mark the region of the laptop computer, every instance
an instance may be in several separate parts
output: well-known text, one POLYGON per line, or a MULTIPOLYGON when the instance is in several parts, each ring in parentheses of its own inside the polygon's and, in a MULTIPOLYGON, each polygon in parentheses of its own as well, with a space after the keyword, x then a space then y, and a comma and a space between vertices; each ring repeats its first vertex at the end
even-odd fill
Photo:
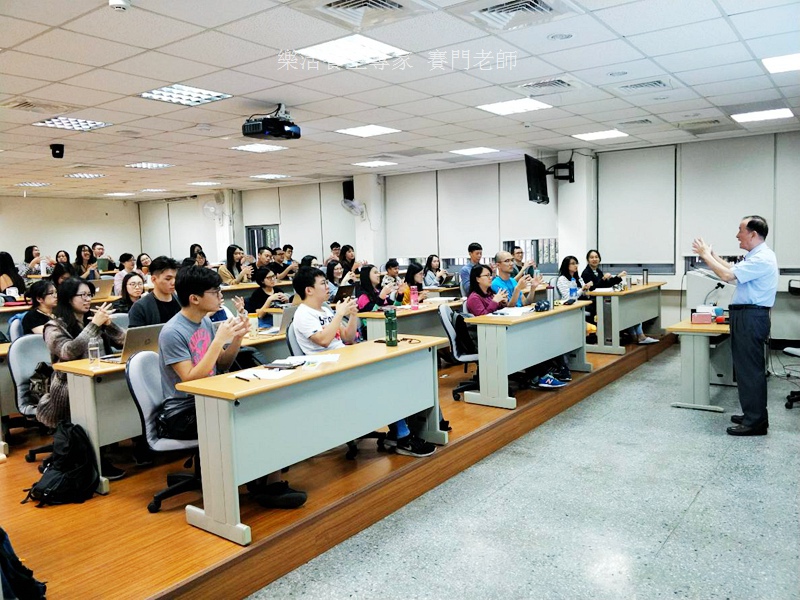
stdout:
POLYGON ((331 304, 335 304, 343 300, 348 297, 353 297, 355 289, 355 285, 344 285, 339 287, 337 292, 331 304))
POLYGON ((457 280, 458 273, 451 273, 441 282, 441 287, 449 288, 452 287, 458 287, 459 284, 457 280))
POLYGON ((94 299, 103 299, 112 296, 114 281, 113 279, 100 279, 92 282, 95 287, 95 292, 94 299))
POLYGON ((128 328, 126 332, 123 348, 121 353, 102 356, 99 359, 104 362, 123 364, 134 354, 141 351, 153 351, 158 352, 158 338, 161 330, 165 324, 159 324, 147 326, 128 328))
POLYGON ((285 334, 289 325, 292 321, 295 313, 297 310, 298 306, 290 305, 284 308, 281 316, 280 325, 262 331, 263 334, 270 335, 274 335, 285 334))

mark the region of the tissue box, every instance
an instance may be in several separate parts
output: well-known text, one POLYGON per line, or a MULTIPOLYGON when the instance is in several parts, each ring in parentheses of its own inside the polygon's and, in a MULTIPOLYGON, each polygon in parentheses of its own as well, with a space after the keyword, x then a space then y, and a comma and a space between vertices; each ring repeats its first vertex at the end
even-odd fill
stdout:
POLYGON ((710 313, 702 313, 696 312, 691 315, 691 324, 711 324, 715 316, 710 313))

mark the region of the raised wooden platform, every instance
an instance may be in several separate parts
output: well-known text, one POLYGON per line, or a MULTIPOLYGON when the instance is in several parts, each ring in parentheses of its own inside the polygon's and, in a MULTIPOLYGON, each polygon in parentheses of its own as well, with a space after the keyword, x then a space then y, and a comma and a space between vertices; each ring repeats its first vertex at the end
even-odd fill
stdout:
POLYGON ((513 411, 452 401, 451 389, 467 377, 458 366, 440 371, 440 397, 444 414, 453 426, 450 445, 438 449, 433 457, 418 459, 377 452, 373 441, 362 442, 362 451, 355 461, 344 460, 344 446, 292 467, 286 477, 293 487, 309 491, 308 504, 295 511, 264 510, 241 491, 242 519, 252 527, 254 543, 244 548, 185 524, 184 505, 201 502, 199 494, 187 494, 165 501, 161 513, 151 514, 145 509, 153 493, 164 486, 166 473, 183 469, 180 456, 146 469, 130 465, 129 448, 120 448, 112 460, 129 471, 127 477, 111 484, 111 493, 105 497, 96 496, 85 504, 38 508, 32 503, 20 505, 24 492, 39 476, 36 465, 24 462, 24 450, 47 441, 30 431, 12 430, 10 459, 0 466, 0 525, 7 530, 17 552, 40 579, 48 582, 48 598, 243 598, 363 529, 598 390, 668 348, 676 339, 671 335, 655 346, 631 346, 624 356, 589 354, 596 371, 590 374, 575 374, 575 381, 555 393, 528 390, 517 393, 518 408, 513 411))

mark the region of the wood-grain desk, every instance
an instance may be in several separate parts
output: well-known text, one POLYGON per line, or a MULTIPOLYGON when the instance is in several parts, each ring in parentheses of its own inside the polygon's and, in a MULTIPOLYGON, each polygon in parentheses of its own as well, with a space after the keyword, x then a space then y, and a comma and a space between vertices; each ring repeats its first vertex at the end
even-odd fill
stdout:
MULTIPOLYGON (((692 324, 689 318, 667 328, 667 332, 676 333, 681 337, 680 343, 681 353, 681 398, 683 402, 671 403, 673 407, 720 412, 724 412, 724 408, 710 404, 710 359, 711 347, 723 336, 727 337, 731 331, 728 324, 692 324)), ((729 352, 728 345, 724 344, 724 351, 729 352)))
MULTIPOLYGON (((439 317, 438 307, 443 302, 426 302, 419 305, 418 310, 413 310, 408 305, 395 307, 397 318, 398 335, 415 335, 444 336, 445 332, 439 317)), ((358 313, 358 317, 362 318, 366 321, 367 340, 385 339, 385 313, 380 311, 358 313)), ((444 303, 453 308, 461 306, 460 300, 444 303)))
POLYGON ((617 292, 610 288, 602 288, 588 293, 597 299, 597 344, 587 344, 587 351, 608 354, 624 354, 626 350, 625 346, 620 344, 620 331, 639 324, 649 322, 647 332, 659 335, 662 333, 660 316, 661 298, 661 288, 667 282, 652 282, 645 284, 632 286, 627 290, 617 292))
POLYGON ((461 291, 459 286, 451 287, 435 287, 424 287, 424 291, 428 293, 429 297, 444 297, 461 298, 461 291))
POLYGON ((585 329, 584 310, 589 301, 579 301, 570 306, 557 306, 552 311, 538 312, 528 312, 520 316, 487 315, 468 318, 465 322, 477 325, 478 339, 480 392, 466 391, 465 398, 466 402, 511 409, 516 408, 516 399, 508 394, 508 375, 564 354, 570 353, 569 366, 572 370, 589 372, 593 369, 585 357, 585 329))
MULTIPOLYGON (((71 420, 85 429, 89 437, 100 465, 100 447, 142 435, 142 428, 139 413, 130 394, 125 377, 125 365, 99 361, 96 365, 90 365, 88 359, 56 363, 53 369, 67 373, 71 420)), ((243 340, 242 346, 256 346, 270 360, 287 357, 289 353, 284 334, 243 340)), ((97 491, 101 494, 109 493, 109 481, 101 475, 101 480, 97 491)), ((154 382, 160 382, 159 373, 153 373, 154 382)))
POLYGON ((439 410, 436 349, 442 338, 420 336, 417 344, 401 343, 396 347, 366 342, 327 352, 341 355, 337 363, 324 363, 312 370, 296 369, 281 379, 265 381, 242 381, 227 375, 178 384, 177 389, 195 395, 198 426, 204 508, 186 506, 186 519, 191 524, 244 546, 251 542, 251 528, 240 520, 238 489, 240 485, 338 446, 385 425, 417 413, 424 413, 425 421, 409 420, 409 425, 420 437, 437 444, 447 444, 448 434, 439 430, 439 410), (386 386, 386 381, 402 376, 403 386, 386 386))
MULTIPOLYGON (((7 364, 7 356, 11 343, 4 343, 0 345, 0 420, 3 416, 17 412, 16 402, 14 396, 14 391, 13 384, 10 377, 10 370, 7 364)), ((8 446, 3 437, 3 427, 0 425, 0 462, 4 462, 9 451, 8 446)))
POLYGON ((251 296, 256 289, 258 289, 258 284, 252 283, 243 283, 232 285, 224 285, 220 288, 222 292, 224 305, 235 314, 236 310, 233 300, 236 296, 242 297, 245 300, 251 296))

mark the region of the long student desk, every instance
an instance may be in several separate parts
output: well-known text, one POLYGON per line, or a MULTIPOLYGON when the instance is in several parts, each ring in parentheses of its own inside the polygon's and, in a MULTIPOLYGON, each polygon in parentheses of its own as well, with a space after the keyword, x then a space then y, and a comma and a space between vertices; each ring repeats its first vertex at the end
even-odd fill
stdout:
MULTIPOLYGON (((442 342, 442 338, 418 336, 419 343, 400 343, 396 348, 368 341, 322 354, 339 354, 338 362, 323 363, 313 370, 297 369, 276 380, 244 381, 225 375, 178 384, 177 390, 195 394, 204 507, 186 506, 186 519, 191 524, 244 546, 251 542, 251 528, 240 520, 238 486, 336 447, 387 424, 424 411, 425 419, 416 434, 432 443, 447 444, 448 434, 439 430, 439 409, 436 347, 442 342), (386 382, 399 376, 404 382, 403 386, 385 386, 386 382)), ((419 423, 409 421, 413 430, 419 423)))
POLYGON ((237 296, 241 297, 245 300, 250 297, 257 288, 258 290, 258 285, 254 283, 243 283, 228 286, 224 285, 219 289, 221 289, 225 306, 235 314, 236 310, 232 300, 237 296))
POLYGON ((424 287, 424 291, 428 293, 429 297, 444 297, 461 298, 461 291, 459 286, 451 287, 437 287, 424 287))
MULTIPOLYGON (((90 366, 88 359, 56 363, 53 369, 67 373, 71 420, 85 429, 91 441, 100 465, 100 447, 142 435, 141 420, 136 406, 130 394, 125 377, 125 364, 102 362, 90 366)), ((260 336, 256 339, 244 338, 242 346, 256 346, 270 360, 287 357, 289 353, 284 334, 272 336, 260 336)), ((97 491, 101 494, 109 493, 109 481, 101 475, 101 480, 97 491)), ((153 373, 153 381, 160 385, 159 373, 153 373)))
MULTIPOLYGON (((5 415, 11 414, 17 411, 16 402, 14 396, 14 391, 7 362, 7 356, 10 343, 0 344, 0 419, 5 415)), ((3 437, 3 429, 0 425, 0 462, 4 461, 9 451, 8 446, 3 437)))
MULTIPOLYGON (((729 335, 730 327, 726 324, 692 324, 689 318, 667 328, 668 332, 680 335, 681 369, 681 402, 672 403, 671 407, 685 408, 718 412, 724 412, 724 408, 710 404, 710 357, 712 345, 715 339, 729 335)), ((725 343, 724 351, 729 352, 725 343)))
POLYGON ((620 345, 620 331, 638 324, 652 321, 647 331, 661 335, 660 309, 661 305, 661 288, 667 282, 652 282, 647 284, 635 285, 627 290, 617 292, 610 288, 603 288, 588 293, 597 299, 597 344, 587 344, 587 351, 591 352, 611 354, 624 354, 626 350, 624 345, 620 345))
MULTIPOLYGON (((438 308, 443 302, 426 302, 419 305, 418 310, 413 310, 408 306, 395 306, 397 318, 398 336, 414 334, 434 336, 443 336, 445 332, 439 317, 438 308)), ((358 317, 364 319, 366 323, 367 340, 385 339, 385 313, 380 311, 358 313, 358 317)), ((451 308, 460 307, 461 301, 446 302, 451 308)))
MULTIPOLYGON (((8 334, 8 321, 16 314, 30 310, 31 306, 30 304, 19 306, 0 306, 0 329, 3 333, 8 334)), ((121 296, 111 296, 101 299, 91 299, 91 305, 101 304, 105 302, 113 302, 119 299, 121 296)))
POLYGON ((465 321, 477 326, 478 339, 480 392, 466 391, 465 398, 466 402, 511 409, 516 408, 516 399, 508 394, 508 375, 564 354, 570 353, 569 366, 572 370, 589 372, 593 367, 586 361, 584 308, 589 305, 589 301, 579 301, 570 306, 556 306, 552 311, 538 312, 528 312, 519 316, 487 315, 469 318, 465 321))

